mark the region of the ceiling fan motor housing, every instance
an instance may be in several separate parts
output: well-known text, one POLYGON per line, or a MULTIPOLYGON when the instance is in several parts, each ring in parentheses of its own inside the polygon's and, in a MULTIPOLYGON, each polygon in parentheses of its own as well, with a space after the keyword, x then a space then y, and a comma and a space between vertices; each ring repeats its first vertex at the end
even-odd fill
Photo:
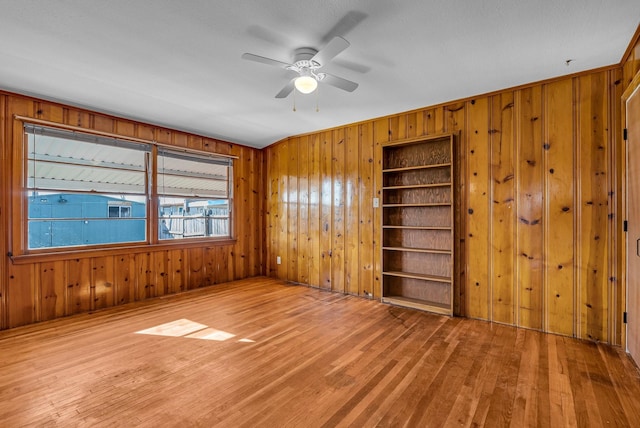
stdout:
POLYGON ((313 70, 320 68, 323 65, 318 62, 310 60, 319 52, 313 48, 305 47, 303 48, 299 48, 294 51, 294 60, 293 65, 300 70, 306 68, 313 70))

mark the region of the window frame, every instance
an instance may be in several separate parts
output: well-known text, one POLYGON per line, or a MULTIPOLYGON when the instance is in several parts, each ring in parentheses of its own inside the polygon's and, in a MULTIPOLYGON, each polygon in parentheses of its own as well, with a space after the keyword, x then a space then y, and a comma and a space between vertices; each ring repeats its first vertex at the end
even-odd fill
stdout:
MULTIPOLYGON (((234 169, 233 160, 228 157, 222 157, 216 154, 209 156, 204 155, 200 152, 196 152, 181 148, 166 146, 157 146, 157 152, 154 157, 155 163, 155 186, 154 190, 155 194, 154 201, 158 204, 156 208, 156 214, 158 219, 156 233, 157 237, 160 242, 167 242, 160 235, 160 224, 163 219, 160 214, 160 204, 161 198, 168 198, 202 200, 226 200, 228 206, 226 220, 227 218, 227 225, 228 235, 210 236, 200 237, 203 239, 231 239, 235 236, 233 226, 233 173, 234 169), (161 156, 165 158, 179 159, 189 161, 194 161, 201 160, 203 164, 223 166, 225 169, 225 179, 213 178, 209 179, 225 183, 224 193, 224 197, 212 195, 203 195, 166 192, 164 186, 165 180, 164 161, 162 167, 159 160, 161 156), (163 170, 161 184, 160 173, 161 166, 163 170), (162 186, 162 192, 159 191, 162 186)), ((172 173, 165 174, 166 176, 181 177, 196 177, 204 173, 201 172, 193 172, 189 174, 179 174, 177 170, 172 173)), ((198 236, 185 237, 184 236, 178 240, 189 240, 201 238, 198 236)))
POLYGON ((14 194, 19 195, 19 199, 12 198, 12 216, 20 220, 13 230, 18 231, 11 240, 15 251, 10 253, 13 261, 19 263, 21 259, 30 260, 35 257, 45 260, 67 254, 75 257, 81 255, 92 256, 93 253, 120 253, 124 248, 134 253, 147 251, 151 248, 183 248, 200 247, 204 244, 209 245, 224 245, 236 242, 234 197, 233 192, 233 182, 236 156, 198 150, 117 134, 14 115, 14 144, 18 150, 13 151, 15 160, 20 160, 13 165, 21 165, 14 172, 14 194), (150 162, 146 175, 145 192, 146 204, 146 239, 143 241, 40 248, 29 248, 29 232, 28 199, 29 195, 28 176, 28 165, 29 159, 27 126, 43 127, 86 135, 88 139, 97 136, 148 145, 150 162), (229 209, 228 220, 228 235, 208 237, 202 236, 183 239, 160 239, 159 229, 160 223, 157 162, 159 149, 183 153, 187 156, 191 155, 195 158, 224 159, 229 163, 227 191, 229 209))

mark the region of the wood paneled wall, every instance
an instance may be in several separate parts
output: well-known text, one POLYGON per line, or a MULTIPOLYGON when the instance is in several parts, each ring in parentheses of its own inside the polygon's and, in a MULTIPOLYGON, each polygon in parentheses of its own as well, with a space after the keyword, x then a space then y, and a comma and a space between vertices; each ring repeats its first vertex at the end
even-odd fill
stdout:
POLYGON ((624 89, 626 89, 640 70, 640 25, 639 25, 634 36, 631 41, 622 59, 624 89))
POLYGON ((135 122, 14 94, 0 93, 0 133, 2 144, 0 174, 2 196, 0 240, 4 259, 0 265, 0 328, 7 328, 179 292, 195 288, 263 274, 263 251, 264 233, 262 185, 263 168, 262 151, 221 141, 135 122), (11 261, 5 255, 12 250, 12 235, 19 234, 20 221, 16 216, 22 195, 16 183, 21 172, 20 159, 15 159, 13 145, 21 143, 21 136, 13 136, 14 114, 131 137, 153 140, 163 144, 238 156, 234 164, 234 213, 236 242, 216 243, 175 245, 103 251, 90 251, 74 255, 50 255, 30 260, 11 261))
POLYGON ((604 342, 621 343, 621 288, 616 260, 621 237, 620 197, 620 96, 622 92, 622 68, 611 68, 382 118, 284 140, 266 149, 266 265, 268 274, 281 279, 362 296, 380 296, 380 268, 381 208, 373 208, 373 198, 381 196, 381 143, 446 132, 459 132, 457 143, 458 193, 458 255, 456 279, 456 314, 604 342))

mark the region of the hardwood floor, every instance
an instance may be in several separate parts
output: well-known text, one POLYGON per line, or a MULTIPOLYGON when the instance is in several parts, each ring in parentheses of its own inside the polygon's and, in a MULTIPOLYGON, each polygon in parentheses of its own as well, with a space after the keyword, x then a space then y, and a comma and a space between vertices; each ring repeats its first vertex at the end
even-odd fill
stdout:
POLYGON ((4 427, 33 426, 204 426, 255 427, 412 426, 637 426, 640 421, 640 377, 638 369, 620 348, 466 319, 445 317, 386 305, 377 302, 259 278, 215 286, 194 292, 12 330, 0 332, 0 425, 4 427))

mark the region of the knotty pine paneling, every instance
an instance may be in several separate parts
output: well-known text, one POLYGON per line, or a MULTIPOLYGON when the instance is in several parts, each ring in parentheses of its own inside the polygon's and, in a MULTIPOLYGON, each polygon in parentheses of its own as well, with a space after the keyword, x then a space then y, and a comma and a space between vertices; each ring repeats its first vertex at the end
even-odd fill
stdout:
POLYGON ((538 330, 543 328, 543 295, 542 291, 544 268, 542 231, 543 205, 543 164, 542 160, 544 147, 542 132, 542 86, 519 90, 515 95, 514 108, 516 112, 516 171, 514 180, 516 188, 515 207, 517 214, 515 252, 516 262, 514 278, 516 289, 516 323, 521 326, 538 330))
MULTIPOLYGON (((333 289, 332 281, 332 250, 333 224, 332 220, 333 204, 333 172, 332 167, 333 131, 327 131, 320 134, 320 175, 321 186, 320 195, 321 199, 320 208, 320 257, 319 283, 321 288, 328 289, 333 289)), ((296 177, 291 177, 293 181, 296 177)))
POLYGON ((360 294, 359 273, 360 275, 359 262, 359 228, 360 202, 357 191, 358 187, 359 161, 359 127, 347 127, 344 138, 345 152, 344 169, 345 173, 344 178, 344 249, 345 277, 344 292, 351 294, 360 294))
POLYGON ((514 266, 516 254, 514 247, 515 243, 515 200, 514 196, 515 190, 514 180, 515 172, 514 152, 516 147, 514 132, 514 92, 506 92, 490 98, 491 110, 490 114, 491 120, 489 132, 491 140, 490 178, 489 182, 491 194, 490 198, 491 220, 490 228, 494 245, 490 250, 491 264, 494 270, 490 273, 494 283, 491 296, 492 302, 493 319, 500 322, 511 324, 515 323, 515 303, 516 281, 514 281, 514 266))
POLYGON ((576 156, 577 179, 576 206, 582 214, 576 218, 577 228, 576 251, 582 263, 577 266, 577 311, 580 311, 580 322, 576 327, 579 331, 579 335, 594 340, 602 340, 607 337, 608 325, 607 313, 609 302, 608 289, 607 262, 609 249, 606 241, 601 239, 601 231, 608 229, 608 181, 606 172, 608 168, 608 148, 610 141, 606 134, 607 123, 603 122, 608 116, 609 103, 606 96, 607 87, 611 85, 609 77, 603 73, 576 78, 576 86, 578 110, 576 114, 576 130, 578 138, 582 145, 576 156))
POLYGON ((102 252, 93 250, 83 254, 39 257, 12 261, 4 256, 0 266, 0 328, 9 328, 181 292, 201 287, 264 274, 265 237, 264 228, 263 203, 270 200, 264 197, 263 179, 264 175, 263 151, 209 138, 198 136, 19 95, 0 92, 0 132, 1 150, 0 183, 5 190, 1 196, 0 221, 2 225, 0 236, 2 253, 12 252, 18 255, 26 237, 23 233, 25 218, 21 202, 22 162, 21 122, 14 120, 14 115, 26 116, 62 124, 119 134, 124 136, 154 140, 158 143, 236 156, 233 181, 235 243, 214 244, 206 243, 199 247, 175 245, 169 248, 165 245, 155 249, 153 245, 143 249, 102 252))
POLYGON ((543 298, 546 305, 546 324, 544 328, 550 331, 573 336, 575 311, 574 303, 576 291, 575 270, 581 265, 575 257, 576 245, 575 226, 576 218, 582 214, 574 205, 576 194, 575 190, 577 177, 574 152, 582 148, 582 141, 578 145, 574 116, 574 80, 564 79, 544 86, 544 109, 543 114, 544 136, 544 190, 545 212, 542 220, 544 239, 545 276, 543 284, 543 298))
POLYGON ((623 73, 622 72, 623 90, 627 88, 630 84, 638 72, 640 72, 640 24, 633 38, 630 43, 626 53, 626 57, 622 59, 622 67, 623 73))
POLYGON ((302 283, 308 283, 309 281, 309 215, 310 210, 309 191, 309 169, 310 165, 309 156, 309 145, 308 136, 303 136, 298 139, 298 171, 297 214, 298 218, 297 237, 298 251, 297 282, 302 283))
POLYGON ((625 186, 626 154, 622 136, 622 131, 625 121, 623 117, 621 100, 625 89, 622 83, 623 69, 619 69, 611 71, 610 80, 613 84, 609 98, 609 114, 610 122, 607 126, 614 131, 608 133, 609 149, 607 153, 609 173, 607 175, 607 187, 609 191, 608 205, 609 249, 609 265, 607 273, 612 275, 608 277, 610 293, 609 298, 609 337, 615 338, 612 342, 618 344, 624 344, 623 337, 625 331, 623 324, 623 314, 625 306, 625 290, 626 265, 625 261, 626 253, 626 242, 624 229, 625 209, 625 186))
MULTIPOLYGON (((374 213, 371 207, 375 191, 374 154, 374 146, 370 143, 373 139, 373 127, 370 122, 358 125, 358 154, 359 162, 357 171, 350 172, 356 176, 358 186, 355 191, 355 195, 358 199, 359 211, 359 220, 356 227, 359 238, 358 245, 359 271, 358 275, 359 281, 357 292, 358 295, 372 296, 374 284, 374 268, 376 258, 373 249, 375 240, 374 213)), ((351 291, 355 291, 352 286, 351 291)), ((354 229, 352 233, 356 233, 354 229)))
POLYGON ((489 228, 490 220, 489 172, 490 168, 491 143, 491 134, 489 133, 490 107, 488 98, 469 101, 465 107, 468 131, 466 151, 462 155, 467 159, 466 182, 469 190, 467 198, 466 233, 465 237, 466 249, 466 274, 468 284, 465 303, 467 317, 485 319, 489 318, 491 288, 489 282, 495 280, 491 276, 490 270, 485 268, 489 265, 490 250, 487 246, 491 232, 489 228))
MULTIPOLYGON (((7 266, 8 258, 4 256, 8 251, 8 244, 7 240, 8 232, 6 217, 8 214, 5 207, 9 206, 9 192, 3 191, 8 188, 9 184, 9 178, 7 173, 0 172, 0 188, 3 190, 0 194, 0 293, 0 329, 6 328, 7 316, 7 287, 8 281, 7 266)), ((8 146, 6 142, 7 131, 6 108, 7 97, 0 93, 0 163, 3 167, 0 171, 4 170, 4 166, 11 158, 11 154, 8 146)))
POLYGON ((319 288, 320 284, 321 254, 320 247, 320 235, 321 223, 322 187, 320 175, 320 149, 321 147, 319 134, 307 136, 309 157, 308 160, 309 166, 308 170, 309 220, 306 232, 308 243, 308 249, 306 254, 309 264, 308 284, 319 288))
POLYGON ((620 191, 619 111, 622 68, 587 73, 381 118, 283 140, 265 149, 268 212, 264 220, 270 236, 266 263, 271 266, 279 255, 284 266, 299 265, 292 277, 288 269, 269 269, 270 276, 361 296, 380 296, 380 266, 381 208, 373 208, 372 198, 381 196, 381 144, 389 141, 448 132, 456 132, 456 185, 455 312, 462 315, 571 336, 620 344, 620 300, 617 232, 620 204, 615 194, 620 191), (293 252, 291 243, 272 234, 297 237, 297 251, 293 252), (302 263, 309 267, 308 280, 298 274, 302 263), (278 194, 275 186, 286 187, 286 197, 278 194), (301 252, 300 239, 308 238, 308 245, 301 252), (282 160, 296 159, 295 168, 282 160))

